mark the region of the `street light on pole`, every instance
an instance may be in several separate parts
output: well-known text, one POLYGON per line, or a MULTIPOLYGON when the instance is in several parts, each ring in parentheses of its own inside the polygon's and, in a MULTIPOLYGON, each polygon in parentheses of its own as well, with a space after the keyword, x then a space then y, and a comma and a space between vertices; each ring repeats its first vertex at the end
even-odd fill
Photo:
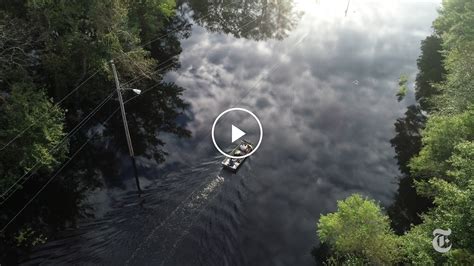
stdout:
MULTIPOLYGON (((120 86, 119 80, 113 60, 110 61, 114 76, 116 87, 118 98, 120 105, 121 112, 124 128, 128 146, 129 152, 134 170, 135 179, 138 192, 141 193, 142 191, 140 187, 140 183, 138 177, 136 163, 131 139, 128 126, 124 104, 122 96, 122 90, 123 90, 120 86)), ((141 90, 136 89, 132 89, 136 94, 140 94, 141 90)))

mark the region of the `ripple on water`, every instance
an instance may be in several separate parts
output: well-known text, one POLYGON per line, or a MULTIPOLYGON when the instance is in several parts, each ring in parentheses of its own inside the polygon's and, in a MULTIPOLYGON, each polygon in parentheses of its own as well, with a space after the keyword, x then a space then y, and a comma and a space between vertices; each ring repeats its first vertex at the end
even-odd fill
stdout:
POLYGON ((232 254, 238 250, 237 236, 243 191, 245 182, 241 181, 242 177, 220 170, 220 157, 177 173, 165 175, 144 190, 142 197, 138 198, 134 192, 123 192, 119 201, 112 203, 112 210, 99 219, 92 221, 84 221, 77 229, 65 231, 60 237, 36 249, 25 264, 62 264, 66 263, 115 264, 160 264, 164 265, 182 260, 198 262, 203 260, 213 264, 227 265, 236 263, 227 260, 225 254, 232 254), (200 251, 187 258, 181 254, 182 247, 193 245, 195 252, 197 247, 200 251), (210 250, 219 251, 208 257, 210 250))

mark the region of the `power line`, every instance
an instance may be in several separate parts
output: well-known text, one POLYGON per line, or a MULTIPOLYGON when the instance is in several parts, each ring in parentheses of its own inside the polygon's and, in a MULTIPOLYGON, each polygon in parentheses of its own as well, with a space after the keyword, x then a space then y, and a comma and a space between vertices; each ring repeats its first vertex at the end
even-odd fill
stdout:
MULTIPOLYGON (((92 138, 97 132, 96 132, 78 149, 64 165, 60 168, 34 196, 27 203, 10 221, 6 224, 0 232, 3 232, 8 225, 20 214, 24 211, 24 210, 44 189, 59 173, 77 154, 78 152, 84 148, 84 147, 92 138)), ((159 82, 143 91, 140 95, 136 95, 124 101, 124 104, 126 104, 137 97, 138 97, 155 88, 161 84, 159 82)), ((17 187, 17 189, 8 195, 0 204, 1 205, 3 205, 18 189, 17 187)), ((110 120, 113 115, 120 109, 116 107, 116 109, 105 121, 101 123, 102 125, 110 120)), ((22 184, 23 184, 32 176, 30 175, 27 179, 26 178, 22 184)), ((107 97, 106 100, 110 99, 110 97, 113 93, 107 97)), ((101 102, 105 104, 106 101, 101 102)), ((16 183, 12 186, 14 186, 18 183, 16 183)), ((24 176, 19 179, 19 180, 24 177, 24 176)))
MULTIPOLYGON (((152 39, 149 41, 138 46, 143 48, 148 45, 152 43, 160 40, 182 29, 186 26, 182 26, 177 28, 176 29, 161 35, 156 38, 152 39)), ((194 21, 198 21, 203 19, 209 16, 210 15, 210 11, 209 10, 206 14, 194 20, 194 21)), ((164 63, 180 55, 178 53, 177 55, 173 56, 162 62, 156 67, 158 67, 164 63)), ((124 56, 128 56, 128 54, 123 52, 122 51, 122 55, 116 57, 111 60, 116 60, 124 56)), ((141 78, 135 78, 130 81, 123 83, 123 86, 127 85, 134 80, 138 79, 139 80, 143 79, 143 77, 139 77, 141 78)), ((220 7, 224 8, 232 4, 233 4, 231 0, 229 3, 222 6, 220 7)), ((152 72, 150 72, 150 75, 156 72, 160 70, 156 70, 152 72)), ((252 22, 257 20, 258 18, 254 20, 248 23, 248 24, 252 22)), ((141 67, 135 64, 139 69, 141 67)))
MULTIPOLYGON (((96 132, 91 136, 89 137, 71 157, 68 161, 63 164, 61 168, 57 170, 55 174, 42 186, 40 190, 38 190, 36 194, 21 208, 19 212, 17 212, 15 216, 4 226, 0 232, 4 232, 5 229, 22 213, 41 192, 45 189, 47 185, 51 183, 54 178, 62 171, 83 148, 90 142, 97 132, 96 132)), ((112 117, 119 109, 117 108, 105 121, 101 123, 102 125, 112 118, 112 117)))
MULTIPOLYGON (((83 119, 56 145, 52 148, 47 151, 50 152, 55 152, 60 146, 64 144, 65 140, 68 139, 78 131, 87 121, 91 119, 93 115, 97 113, 107 102, 113 96, 114 92, 112 92, 97 106, 83 119)), ((0 198, 4 198, 0 204, 1 206, 12 194, 18 190, 18 188, 6 197, 5 196, 11 189, 18 185, 18 184, 27 174, 31 173, 23 182, 22 184, 28 180, 33 175, 33 171, 36 170, 35 168, 40 165, 41 161, 37 161, 29 171, 28 171, 22 176, 16 180, 16 182, 0 195, 0 198)))
MULTIPOLYGON (((179 27, 176 29, 172 31, 157 37, 157 38, 151 40, 139 46, 143 47, 161 39, 173 33, 175 33, 179 30, 185 27, 183 26, 184 27, 179 27)), ((211 15, 210 9, 206 14, 202 16, 197 19, 194 19, 194 21, 198 21, 203 19, 208 16, 211 15)), ((229 3, 221 6, 220 8, 224 8, 231 5, 232 4, 234 4, 233 1, 229 1, 229 3)))
MULTIPOLYGON (((98 132, 94 132, 88 139, 71 157, 68 161, 63 164, 63 165, 47 182, 22 208, 3 228, 0 232, 4 231, 8 225, 10 225, 13 220, 21 214, 26 208, 45 188, 59 173, 70 162, 85 146, 97 133, 98 132)), ((110 116, 100 124, 104 125, 105 123, 109 121, 116 112, 120 110, 117 107, 114 112, 112 112, 110 116)), ((160 85, 160 83, 158 83, 154 85, 143 91, 141 94, 143 94, 160 85)), ((123 102, 125 104, 139 96, 141 95, 135 95, 135 96, 123 102)), ((7 200, 11 197, 16 190, 15 190, 3 201, 0 204, 1 205, 7 200)), ((26 182, 29 178, 30 177, 24 181, 26 182)))
MULTIPOLYGON (((141 76, 143 77, 138 77, 131 79, 133 80, 128 81, 121 86, 129 86, 143 79, 145 77, 141 76)), ((151 77, 151 75, 156 73, 162 70, 164 70, 173 65, 175 63, 170 63, 164 67, 157 69, 147 74, 150 75, 151 77)), ((171 60, 180 56, 180 54, 176 54, 176 55, 170 57, 164 61, 160 63, 157 67, 161 66, 165 63, 171 60)), ((242 29, 243 28, 247 26, 251 23, 256 21, 261 18, 257 18, 252 20, 242 25, 242 29)), ((136 67, 141 69, 142 73, 146 71, 138 65, 135 64, 136 67)), ((127 54, 124 53, 124 55, 126 55, 130 58, 127 54)))
MULTIPOLYGON (((49 150, 48 152, 54 151, 56 149, 61 145, 62 145, 65 140, 70 137, 78 131, 94 114, 98 112, 101 107, 113 96, 114 92, 110 93, 101 103, 82 120, 61 140, 59 144, 49 150)), ((32 171, 37 170, 36 168, 41 163, 38 161, 31 169, 22 176, 16 180, 16 182, 5 191, 0 196, 3 200, 0 203, 1 206, 5 202, 20 188, 18 187, 11 193, 5 197, 5 195, 21 181, 27 174, 32 173, 20 184, 24 184, 33 174, 32 171)), ((155 88, 157 86, 161 84, 159 83, 156 84, 142 93, 145 93, 151 89, 155 88)), ((129 85, 137 82, 136 78, 135 81, 129 81, 123 84, 129 85)), ((173 64, 172 63, 164 67, 155 71, 159 71, 165 69, 173 64)), ((125 104, 131 100, 133 100, 137 95, 131 98, 124 102, 125 104)), ((170 60, 171 59, 166 60, 165 62, 170 60)))
MULTIPOLYGON (((2 151, 15 141, 17 139, 22 136, 25 132, 38 123, 41 120, 35 120, 35 121, 30 124, 30 125, 26 127, 1 148, 0 147, 0 151, 2 151)), ((79 85, 74 89, 66 95, 59 101, 53 106, 58 106, 68 97, 76 91, 83 85, 98 73, 101 70, 98 70, 95 72, 79 85)), ((124 83, 122 84, 125 86, 133 84, 137 82, 142 79, 144 78, 142 77, 136 77, 131 80, 124 83)), ((172 56, 158 65, 156 66, 158 67, 169 61, 175 57, 176 56, 172 56)), ((161 68, 152 72, 150 73, 152 74, 165 69, 167 68, 161 68)), ((41 119, 45 117, 46 113, 45 113, 39 118, 41 119)), ((170 64, 165 67, 168 67, 172 65, 173 64, 170 64)), ((135 66, 139 67, 138 65, 135 66)))
MULTIPOLYGON (((250 92, 258 86, 263 79, 263 77, 260 77, 253 85, 252 87, 246 89, 245 94, 246 95, 241 96, 239 100, 235 105, 237 105, 241 103, 250 93, 250 92)), ((278 69, 281 66, 282 62, 276 62, 276 63, 272 65, 272 66, 268 72, 265 76, 268 78, 268 76, 278 69)), ((310 32, 308 32, 296 42, 294 43, 293 44, 290 49, 293 49, 299 45, 308 37, 309 33, 310 32)))
MULTIPOLYGON (((253 85, 245 90, 245 94, 239 98, 237 102, 234 104, 233 102, 233 106, 235 106, 241 103, 251 92, 254 89, 258 86, 265 76, 266 77, 267 77, 279 68, 282 63, 283 62, 276 62, 271 66, 269 71, 263 76, 253 83, 253 85)), ((293 49, 299 45, 306 39, 309 34, 310 33, 307 33, 290 47, 290 49, 293 49)), ((203 145, 207 144, 204 142, 199 143, 201 144, 197 144, 199 148, 203 145)), ((211 132, 210 128, 207 133, 206 136, 211 132)))
POLYGON ((345 15, 346 17, 349 9, 350 1, 351 0, 348 0, 347 5, 345 11, 345 15))
MULTIPOLYGON (((125 101, 124 100, 124 105, 125 104, 142 95, 154 88, 160 85, 160 83, 158 83, 143 91, 142 92, 140 95, 136 95, 130 98, 125 101)), ((159 71, 167 68, 168 67, 174 63, 171 63, 165 67, 154 71, 149 74, 151 74, 155 73, 159 71)), ((259 18, 252 20, 242 26, 244 27, 251 23, 256 21, 259 18)), ((175 56, 171 57, 165 61, 167 61, 173 58, 175 56)), ((131 84, 135 83, 136 82, 132 82, 131 84)))
MULTIPOLYGON (((67 99, 65 98, 67 98, 80 88, 91 79, 100 72, 101 69, 98 69, 86 79, 77 86, 70 92, 59 101, 54 105, 56 106, 60 106, 58 105, 67 99)), ((33 126, 39 121, 37 120, 22 130, 14 137, 7 142, 0 150, 1 152, 5 149, 20 137, 33 126)), ((143 48, 148 45, 152 43, 162 39, 169 35, 170 35, 184 28, 184 26, 181 26, 170 32, 166 33, 143 44, 142 44, 138 46, 143 48)), ((210 12, 209 10, 206 14, 195 20, 201 20, 206 17, 210 16, 210 12)), ((221 7, 223 8, 233 3, 229 1, 229 3, 221 7)), ((122 57, 123 55, 119 56, 113 59, 118 59, 122 57)), ((127 53, 122 53, 125 54, 127 53)))
MULTIPOLYGON (((60 143, 48 151, 51 151, 59 147, 65 139, 71 136, 75 130, 77 131, 81 125, 85 125, 86 122, 104 105, 105 105, 106 101, 110 99, 114 92, 110 93, 103 101, 86 117, 75 126, 60 143)), ((4 198, 0 203, 1 206, 10 196, 5 199, 5 196, 11 189, 17 185, 19 181, 31 172, 38 166, 40 162, 37 162, 32 168, 16 181, 13 185, 0 195, 0 198, 4 198)), ((123 86, 128 86, 134 84, 145 77, 138 77, 126 82, 125 82, 123 86)), ((174 63, 170 63, 164 67, 158 69, 150 73, 152 74, 170 67, 174 63)), ((174 58, 176 56, 172 56, 158 65, 157 67, 160 66, 174 58)), ((30 175, 22 184, 28 180, 32 176, 30 175)), ((153 88, 160 84, 159 83, 152 87, 153 88)), ((128 99, 125 103, 130 100, 132 99, 128 99)), ((17 188, 13 193, 18 190, 17 188)), ((145 92, 149 90, 148 88, 145 92)))
MULTIPOLYGON (((144 76, 134 78, 129 81, 122 83, 122 87, 128 86, 132 85, 146 77, 144 76)), ((173 62, 161 68, 159 68, 149 73, 151 75, 162 70, 164 70, 173 65, 174 64, 173 62)), ((180 56, 178 55, 174 55, 176 56, 172 56, 166 60, 162 62, 158 65, 155 67, 159 67, 163 65, 167 62, 171 60, 175 57, 180 56)), ((137 67, 139 67, 138 64, 137 67)), ((147 78, 149 78, 148 76, 147 78)))
MULTIPOLYGON (((123 84, 122 86, 129 86, 135 83, 144 78, 145 77, 137 77, 123 84)), ((173 65, 175 63, 171 63, 166 66, 162 68, 160 68, 149 73, 151 75, 155 73, 165 69, 173 65)), ((243 25, 242 24, 242 28, 246 27, 247 26, 251 23, 256 21, 260 18, 256 18, 256 19, 251 20, 243 25)), ((157 67, 168 61, 169 61, 175 57, 181 56, 179 54, 172 56, 164 61, 159 65, 157 67)), ((125 103, 139 96, 138 94, 130 99, 128 99, 125 103)), ((137 65, 136 65, 139 69, 141 67, 137 65)), ((142 71, 144 71, 143 68, 142 71)), ((146 90, 147 91, 150 89, 146 90)))
MULTIPOLYGON (((63 164, 63 165, 47 182, 27 203, 3 228, 0 232, 3 232, 9 224, 21 214, 24 210, 45 188, 59 173, 86 145, 93 138, 97 132, 95 132, 71 157, 68 161, 63 164)), ((97 113, 97 111, 112 97, 113 92, 96 108, 97 110, 93 113, 91 112, 90 116, 87 120, 91 118, 93 114, 97 113)), ((154 40, 144 44, 142 46, 149 44, 162 38, 176 31, 176 30, 164 35, 159 37, 154 40)), ((160 83, 158 83, 141 92, 141 94, 145 93, 160 85, 160 83)), ((13 195, 18 189, 9 194, 0 204, 1 205, 13 195)), ((105 121, 101 123, 102 125, 108 121, 119 109, 118 107, 105 121)), ((124 84, 129 85, 137 82, 137 77, 124 84)), ((123 102, 125 104, 141 95, 135 95, 129 99, 123 102)), ((257 18, 250 21, 242 26, 242 28, 259 19, 257 18)), ((161 65, 170 60, 174 57, 174 55, 160 64, 161 65)), ((23 184, 33 175, 31 175, 21 184, 23 184)), ((206 16, 202 16, 201 19, 209 15, 209 11, 206 16)), ((171 63, 163 69, 172 65, 174 63, 171 63)), ((155 73, 161 69, 159 69, 150 73, 155 73)), ((12 186, 18 185, 18 179, 17 182, 12 186)), ((230 5, 231 3, 223 6, 224 7, 230 5)), ((79 129, 79 124, 75 128, 79 129)), ((143 79, 141 76, 138 80, 143 79)), ((25 175, 19 179, 20 181, 25 175)), ((60 145, 59 143, 56 147, 60 145)), ((4 195, 0 196, 3 197, 4 195)))
MULTIPOLYGON (((54 104, 54 106, 58 106, 68 97, 75 92, 80 88, 92 78, 99 73, 99 70, 97 70, 90 76, 85 80, 82 82, 77 86, 70 92, 64 96, 61 100, 54 104)), ((15 141, 17 139, 20 137, 28 130, 39 122, 39 120, 36 120, 28 126, 26 127, 19 133, 9 141, 1 148, 0 147, 0 151, 2 151, 15 141)), ((47 114, 45 112, 40 118, 40 119, 43 118, 47 114)))

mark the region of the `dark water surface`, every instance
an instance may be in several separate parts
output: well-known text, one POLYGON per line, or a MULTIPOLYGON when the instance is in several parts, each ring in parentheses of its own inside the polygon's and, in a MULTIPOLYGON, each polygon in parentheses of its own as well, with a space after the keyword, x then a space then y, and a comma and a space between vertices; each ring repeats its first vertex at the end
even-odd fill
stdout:
POLYGON ((139 160, 141 178, 146 190, 140 199, 135 194, 129 165, 124 163, 118 175, 127 178, 108 182, 108 187, 94 193, 88 198, 94 207, 96 218, 86 219, 74 230, 65 230, 58 239, 38 248, 30 259, 30 263, 53 263, 184 265, 312 265, 311 249, 317 245, 316 222, 320 215, 335 210, 336 201, 357 192, 374 198, 386 206, 392 202, 399 174, 389 140, 394 136, 393 124, 413 99, 412 91, 405 102, 398 103, 396 97, 398 76, 403 73, 414 79, 420 41, 432 32, 430 27, 440 1, 362 1, 352 0, 348 9, 346 1, 283 1, 278 5, 269 5, 263 19, 260 15, 266 1, 248 1, 245 9, 236 9, 241 2, 191 1, 183 5, 180 14, 194 21, 188 38, 181 39, 180 68, 166 75, 165 79, 185 89, 184 98, 190 105, 185 122, 192 135, 190 139, 179 139, 171 135, 162 135, 169 155, 163 165, 146 159, 139 160), (243 166, 236 175, 220 169, 222 157, 214 148, 209 134, 212 123, 218 114, 231 107, 248 108, 260 118, 265 133, 261 147, 243 166), (123 186, 110 185, 115 182, 123 183, 123 186))

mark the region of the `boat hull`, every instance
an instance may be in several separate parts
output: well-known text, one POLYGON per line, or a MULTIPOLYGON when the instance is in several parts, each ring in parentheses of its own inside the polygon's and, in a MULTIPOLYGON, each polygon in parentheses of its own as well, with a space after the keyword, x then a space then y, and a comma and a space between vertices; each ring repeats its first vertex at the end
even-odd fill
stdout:
MULTIPOLYGON (((221 162, 223 168, 235 173, 241 166, 244 163, 247 158, 247 157, 240 159, 234 159, 227 157, 221 162)), ((249 152, 251 152, 253 150, 254 146, 250 142, 243 140, 242 140, 240 144, 231 151, 231 154, 234 155, 237 150, 239 150, 240 145, 245 144, 243 145, 247 145, 251 148, 249 152)))

